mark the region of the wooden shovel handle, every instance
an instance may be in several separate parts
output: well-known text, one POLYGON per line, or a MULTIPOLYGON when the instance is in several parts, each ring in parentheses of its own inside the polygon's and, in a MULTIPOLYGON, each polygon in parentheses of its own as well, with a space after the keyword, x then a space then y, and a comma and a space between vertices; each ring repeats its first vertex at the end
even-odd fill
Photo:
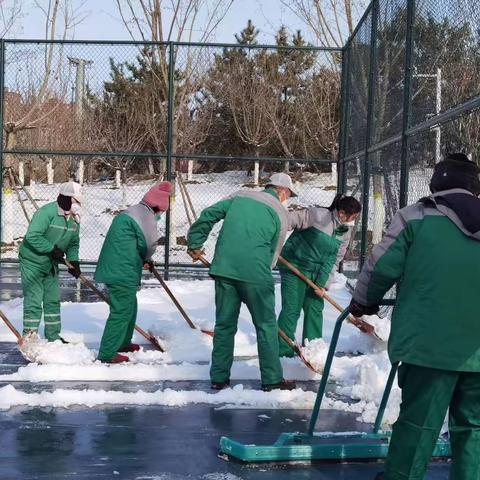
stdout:
MULTIPOLYGON (((95 293, 96 293, 98 297, 109 305, 110 305, 109 298, 91 281, 82 274, 79 276, 79 280, 87 287, 95 293)), ((156 338, 156 337, 150 334, 137 325, 134 326, 135 330, 153 345, 161 352, 165 352, 164 348, 160 344, 156 338)), ((74 267, 72 265, 68 260, 64 260, 64 264, 70 269, 74 267)))
POLYGON ((22 336, 15 327, 10 321, 4 313, 0 310, 0 317, 15 336, 17 339, 17 341, 20 345, 23 341, 23 337, 22 336))
MULTIPOLYGON (((187 323, 192 329, 197 329, 197 328, 181 305, 178 301, 173 293, 170 289, 165 281, 156 269, 153 266, 150 270, 151 272, 160 283, 187 323)), ((214 332, 207 330, 199 329, 204 333, 208 335, 213 337, 214 332)))

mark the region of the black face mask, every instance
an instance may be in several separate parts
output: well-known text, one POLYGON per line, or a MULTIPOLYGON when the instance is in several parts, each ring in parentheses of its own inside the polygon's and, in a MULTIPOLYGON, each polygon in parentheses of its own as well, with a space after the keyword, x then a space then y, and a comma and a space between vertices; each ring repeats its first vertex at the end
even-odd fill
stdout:
POLYGON ((72 197, 59 194, 57 198, 57 203, 62 210, 66 212, 70 211, 71 210, 72 202, 72 197))

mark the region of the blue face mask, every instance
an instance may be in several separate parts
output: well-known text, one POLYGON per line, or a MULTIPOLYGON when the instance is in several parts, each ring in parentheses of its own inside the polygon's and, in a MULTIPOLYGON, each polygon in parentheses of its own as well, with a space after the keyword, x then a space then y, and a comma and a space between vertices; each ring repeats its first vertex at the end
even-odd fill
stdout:
POLYGON ((157 213, 156 215, 155 213, 155 220, 158 222, 161 218, 162 214, 161 213, 157 213))

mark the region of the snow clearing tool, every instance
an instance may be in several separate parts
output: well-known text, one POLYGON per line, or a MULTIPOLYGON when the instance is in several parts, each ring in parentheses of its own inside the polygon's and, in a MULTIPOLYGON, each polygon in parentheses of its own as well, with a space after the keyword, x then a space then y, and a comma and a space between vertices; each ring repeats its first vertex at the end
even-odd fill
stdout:
POLYGON ((190 327, 190 328, 199 330, 203 333, 212 337, 214 336, 214 332, 209 330, 200 329, 194 324, 177 299, 155 267, 151 267, 150 271, 160 283, 187 323, 190 327))
MULTIPOLYGON (((102 300, 108 304, 110 304, 108 297, 90 280, 82 274, 78 278, 84 285, 95 293, 102 300)), ((147 340, 161 352, 165 352, 165 349, 161 345, 157 338, 153 335, 147 332, 137 325, 135 325, 135 330, 142 336, 147 340)), ((74 268, 66 259, 63 263, 69 268, 74 268)))
MULTIPOLYGON (((398 363, 393 364, 390 372, 372 431, 363 433, 341 432, 336 433, 315 431, 317 420, 325 393, 330 372, 342 326, 349 314, 348 310, 344 310, 338 318, 335 325, 322 377, 307 432, 282 433, 272 445, 243 444, 227 437, 220 437, 220 453, 224 458, 237 460, 242 462, 262 464, 267 462, 286 463, 293 462, 297 463, 326 462, 336 461, 341 462, 376 461, 386 457, 388 450, 391 432, 380 431, 385 410, 398 368, 398 363)), ((450 456, 450 445, 448 441, 438 440, 433 453, 433 457, 440 458, 446 458, 450 456)), ((395 300, 389 300, 382 303, 392 305, 395 300)))
POLYGON ((17 338, 17 342, 20 346, 23 342, 23 338, 22 336, 15 327, 10 321, 4 313, 0 309, 0 316, 1 318, 10 330, 15 336, 17 338))
MULTIPOLYGON (((378 336, 373 326, 367 322, 363 320, 354 317, 353 315, 349 314, 347 320, 347 321, 355 326, 363 332, 372 336, 378 340, 384 342, 382 338, 378 336)), ((320 288, 311 280, 307 277, 296 267, 281 256, 279 256, 279 262, 286 266, 289 270, 297 276, 313 289, 315 290, 320 288)), ((324 293, 323 298, 335 308, 340 312, 343 312, 343 308, 332 298, 328 294, 324 293)))
POLYGON ((309 369, 315 373, 321 374, 322 372, 315 369, 311 363, 307 359, 303 354, 301 347, 298 343, 289 338, 282 329, 278 328, 278 336, 282 338, 292 349, 301 360, 309 369))
MULTIPOLYGON (((296 342, 289 338, 283 330, 279 328, 278 330, 278 334, 292 349, 297 355, 300 359, 309 369, 315 373, 321 374, 323 372, 317 371, 305 356, 304 356, 300 345, 296 342)), ((204 266, 208 267, 212 266, 210 262, 202 256, 199 256, 198 259, 204 266)))

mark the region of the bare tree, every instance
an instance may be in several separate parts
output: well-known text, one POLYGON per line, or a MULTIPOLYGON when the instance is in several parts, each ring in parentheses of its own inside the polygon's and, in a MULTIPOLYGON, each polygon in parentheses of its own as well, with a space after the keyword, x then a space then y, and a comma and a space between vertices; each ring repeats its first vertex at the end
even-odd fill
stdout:
POLYGON ((15 27, 17 27, 22 16, 22 2, 19 0, 0 0, 0 38, 6 37, 14 31, 15 27))
MULTIPOLYGON (((135 40, 161 42, 152 48, 140 48, 140 54, 145 62, 151 66, 153 89, 150 93, 150 105, 154 106, 156 115, 150 115, 146 120, 151 139, 158 151, 164 150, 166 138, 164 121, 167 117, 167 111, 169 59, 165 42, 174 41, 193 41, 206 42, 210 40, 231 6, 235 0, 117 0, 118 11, 131 38, 135 40)), ((179 149, 187 153, 201 142, 207 132, 195 128, 195 103, 199 98, 199 92, 202 88, 198 73, 205 70, 206 57, 200 49, 177 46, 173 54, 176 74, 172 96, 174 103, 173 134, 172 145, 174 153, 179 149)))
MULTIPOLYGON (((7 150, 15 149, 19 142, 18 134, 30 130, 55 127, 54 118, 60 108, 65 105, 68 88, 68 76, 65 71, 66 67, 64 48, 63 44, 50 43, 26 53, 28 59, 22 58, 22 74, 17 76, 15 91, 21 98, 21 103, 6 104, 4 129, 5 133, 5 146, 7 150), (38 60, 41 53, 43 60, 38 60)), ((45 15, 45 39, 54 40, 58 38, 65 40, 77 24, 84 18, 79 10, 73 8, 70 1, 50 0, 46 2, 35 2, 36 7, 45 15)), ((11 155, 6 155, 5 164, 7 168, 13 166, 14 160, 11 155)))
POLYGON ((305 26, 306 30, 315 40, 317 45, 323 47, 342 47, 347 39, 352 34, 357 22, 365 8, 365 2, 360 0, 280 0, 305 26))

